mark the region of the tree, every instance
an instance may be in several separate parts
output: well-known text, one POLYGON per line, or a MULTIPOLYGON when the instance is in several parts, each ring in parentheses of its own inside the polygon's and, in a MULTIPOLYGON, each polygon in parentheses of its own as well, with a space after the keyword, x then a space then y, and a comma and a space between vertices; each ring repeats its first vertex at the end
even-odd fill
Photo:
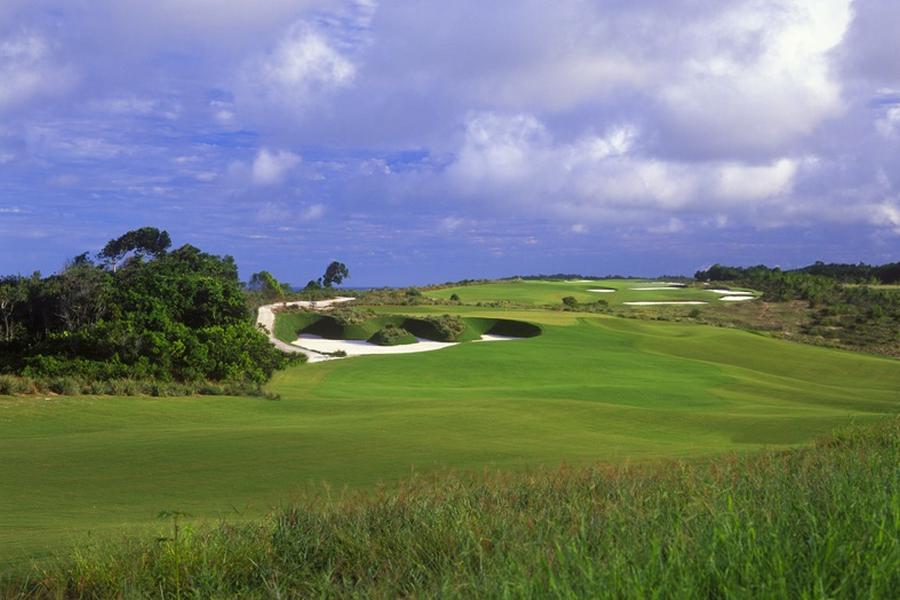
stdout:
POLYGON ((573 307, 577 306, 578 302, 576 298, 572 296, 567 296, 562 298, 562 303, 567 307, 573 308, 573 307))
POLYGON ((287 290, 287 285, 278 281, 269 271, 261 271, 252 275, 248 284, 248 289, 261 292, 266 298, 283 298, 287 290))
POLYGON ((349 271, 345 264, 337 261, 334 261, 329 264, 322 278, 322 285, 327 288, 331 288, 335 284, 342 284, 343 280, 350 277, 349 271))
POLYGON ((27 295, 26 280, 20 277, 14 276, 0 278, 0 319, 2 319, 2 340, 7 341, 11 341, 15 336, 16 324, 14 320, 14 316, 18 305, 27 299, 27 295))
POLYGON ((145 255, 157 257, 165 253, 171 245, 171 240, 168 232, 152 227, 143 227, 128 232, 117 238, 108 242, 98 255, 98 257, 110 264, 114 272, 119 262, 129 253, 133 253, 135 257, 141 258, 145 255))

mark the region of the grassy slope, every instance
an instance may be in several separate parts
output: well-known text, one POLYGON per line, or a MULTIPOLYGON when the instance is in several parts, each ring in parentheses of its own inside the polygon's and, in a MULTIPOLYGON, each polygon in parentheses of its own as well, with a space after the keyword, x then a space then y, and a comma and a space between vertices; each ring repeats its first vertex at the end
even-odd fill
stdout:
MULTIPOLYGON (((632 290, 636 287, 654 287, 651 280, 619 280, 612 279, 589 282, 528 280, 518 281, 506 281, 438 289, 426 293, 435 298, 449 299, 451 295, 456 294, 460 297, 460 301, 466 304, 504 300, 518 304, 533 305, 559 305, 563 297, 572 296, 582 303, 605 300, 613 307, 627 301, 705 301, 711 304, 730 304, 719 302, 720 295, 698 288, 691 288, 664 290, 632 290), (586 290, 604 288, 616 289, 616 293, 593 293, 586 290)), ((739 290, 744 288, 733 288, 739 290)))
POLYGON ((230 598, 313 597, 632 598, 890 598, 900 586, 900 469, 900 423, 896 420, 818 440, 814 448, 719 458, 709 462, 666 463, 638 468, 608 467, 468 478, 446 477, 411 481, 392 493, 295 506, 255 524, 184 530, 162 542, 146 537, 123 544, 94 544, 44 570, 0 584, 0 595, 13 598, 103 597, 201 597, 230 598))
MULTIPOLYGON (((498 343, 468 343, 437 352, 399 356, 374 356, 291 368, 278 374, 270 386, 283 400, 203 397, 187 398, 0 398, 0 563, 63 545, 91 530, 99 534, 160 525, 155 516, 159 510, 181 510, 200 518, 256 516, 321 482, 357 487, 398 480, 414 470, 503 468, 681 457, 802 442, 851 420, 867 421, 899 410, 900 362, 782 342, 735 330, 540 311, 499 311, 461 306, 457 312, 469 316, 500 316, 542 323, 545 333, 538 338, 498 343)), ((445 312, 448 307, 404 308, 407 313, 445 312)))

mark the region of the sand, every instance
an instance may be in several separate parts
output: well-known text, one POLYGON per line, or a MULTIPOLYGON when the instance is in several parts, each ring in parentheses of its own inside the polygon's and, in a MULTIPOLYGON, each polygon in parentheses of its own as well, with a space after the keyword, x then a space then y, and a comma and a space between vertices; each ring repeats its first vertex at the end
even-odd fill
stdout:
POLYGON ((735 296, 736 295, 752 295, 754 292, 746 291, 733 290, 721 289, 707 289, 707 291, 719 294, 735 296))
POLYGON ((720 301, 729 302, 734 302, 755 300, 755 297, 747 295, 741 295, 739 296, 723 296, 719 298, 720 301))
POLYGON ((629 289, 639 291, 654 291, 669 290, 678 289, 677 287, 669 286, 650 286, 646 287, 633 287, 629 289))
POLYGON ((631 306, 641 306, 664 305, 705 305, 709 302, 701 301, 635 301, 633 302, 624 302, 623 304, 631 306))
POLYGON ((617 291, 616 289, 604 288, 597 288, 593 289, 587 289, 586 292, 601 293, 613 293, 617 291))

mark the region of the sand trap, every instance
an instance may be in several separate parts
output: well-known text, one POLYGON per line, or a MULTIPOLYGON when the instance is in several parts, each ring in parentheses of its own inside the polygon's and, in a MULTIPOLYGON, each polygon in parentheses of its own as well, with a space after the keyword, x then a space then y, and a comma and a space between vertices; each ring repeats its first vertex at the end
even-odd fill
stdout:
POLYGON ((676 287, 670 286, 649 286, 647 287, 633 287, 629 289, 639 291, 656 291, 677 289, 676 287))
POLYGON ((634 302, 624 302, 623 304, 631 306, 641 306, 664 305, 705 305, 709 302, 701 301, 636 301, 634 302))
POLYGON ((723 296, 719 298, 720 301, 729 302, 735 302, 744 301, 755 300, 755 297, 746 295, 741 295, 737 296, 723 296))
POLYGON ((590 289, 586 290, 587 292, 600 293, 613 293, 617 291, 616 289, 604 288, 596 288, 594 289, 590 289))
POLYGON ((505 341, 509 341, 526 339, 528 338, 519 337, 507 336, 491 334, 483 334, 479 340, 473 340, 476 342, 488 342, 505 341))
POLYGON ((598 281, 596 280, 581 279, 577 280, 567 280, 566 283, 595 283, 598 281))
POLYGON ((674 287, 684 287, 687 285, 686 284, 678 282, 666 282, 662 281, 664 282, 650 282, 649 285, 662 285, 674 287))
MULTIPOLYGON (((321 362, 343 357, 333 357, 323 353, 331 353, 339 351, 345 351, 348 357, 381 354, 403 354, 433 351, 458 345, 460 342, 439 342, 417 337, 418 343, 393 346, 381 346, 362 340, 336 340, 310 334, 302 334, 292 345, 303 351, 306 351, 310 363, 321 362)), ((474 340, 481 342, 492 342, 516 340, 524 338, 497 335, 483 334, 480 340, 474 340)))
POLYGON ((738 295, 752 295, 754 292, 746 291, 733 290, 719 289, 709 289, 705 291, 707 291, 719 294, 735 296, 738 295))

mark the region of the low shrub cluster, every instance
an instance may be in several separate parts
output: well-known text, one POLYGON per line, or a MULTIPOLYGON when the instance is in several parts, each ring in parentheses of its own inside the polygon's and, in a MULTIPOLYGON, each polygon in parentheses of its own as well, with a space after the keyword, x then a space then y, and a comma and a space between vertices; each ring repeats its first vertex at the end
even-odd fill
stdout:
POLYGON ((416 343, 418 339, 405 329, 399 326, 391 324, 387 324, 369 338, 367 342, 382 346, 392 346, 416 343))
POLYGON ((141 380, 124 378, 100 380, 86 380, 74 377, 35 378, 9 375, 0 375, 0 395, 20 396, 25 395, 60 395, 65 396, 88 395, 174 397, 197 395, 258 396, 276 399, 276 395, 267 392, 259 385, 247 382, 167 382, 155 380, 141 380))
POLYGON ((0 583, 0 596, 12 598, 111 597, 197 598, 362 597, 387 598, 599 598, 893 598, 900 587, 900 470, 900 421, 896 420, 831 436, 808 448, 658 465, 606 467, 472 477, 454 476, 414 480, 377 494, 311 501, 282 511, 263 522, 195 528, 174 522, 171 536, 112 545, 98 543, 31 573, 0 583))

